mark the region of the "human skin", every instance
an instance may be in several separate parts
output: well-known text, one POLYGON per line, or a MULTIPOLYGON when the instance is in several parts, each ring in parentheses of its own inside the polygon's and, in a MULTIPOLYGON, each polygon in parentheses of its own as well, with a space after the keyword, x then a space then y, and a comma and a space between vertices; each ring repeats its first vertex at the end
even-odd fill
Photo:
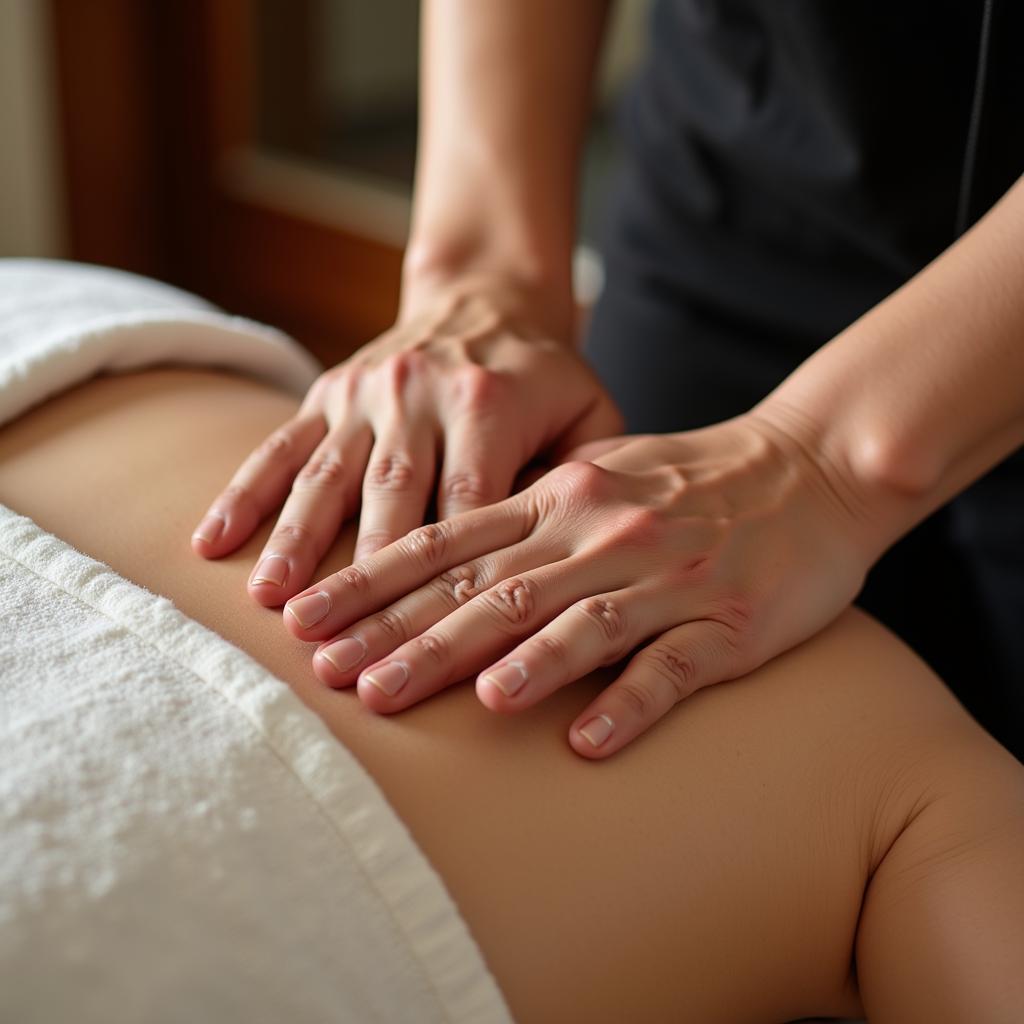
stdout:
MULTIPOLYGON (((314 566, 363 493, 357 554, 373 573, 375 553, 421 523, 435 477, 442 517, 506 499, 518 468, 544 448, 561 457, 575 445, 618 432, 608 399, 569 347, 570 274, 578 154, 606 4, 580 0, 552 6, 539 0, 435 0, 424 5, 423 130, 399 324, 316 382, 298 416, 283 423, 244 463, 199 523, 193 542, 197 554, 214 559, 237 549, 263 517, 280 514, 247 584, 252 599, 267 606, 338 590, 332 579, 304 591, 314 566)), ((1024 443, 1024 288, 1024 185, 1021 180, 978 224, 913 279, 818 351, 748 413, 746 422, 782 439, 789 466, 765 474, 738 437, 723 457, 719 441, 730 429, 636 441, 609 457, 624 472, 691 479, 694 466, 714 461, 744 502, 720 495, 730 521, 719 550, 699 549, 705 519, 692 526, 687 500, 656 510, 611 486, 581 495, 582 523, 563 521, 560 542, 491 583, 496 593, 543 576, 551 590, 568 594, 565 617, 533 642, 560 649, 574 672, 589 668, 586 618, 647 624, 644 650, 570 725, 570 741, 583 757, 615 755, 696 689, 727 680, 800 642, 843 612, 871 565, 899 538, 1024 443), (648 595, 622 586, 620 521, 648 518, 648 532, 633 531, 655 562, 680 575, 687 564, 711 566, 700 601, 679 601, 670 580, 648 595), (738 558, 757 519, 757 550, 788 552, 808 521, 829 532, 812 557, 738 558), (579 559, 558 558, 571 542, 593 553, 581 583, 579 559), (789 467, 805 471, 788 500, 776 500, 789 467), (824 491, 847 516, 824 516, 818 496, 824 491), (791 596, 780 616, 778 594, 791 596)), ((515 654, 512 666, 495 662, 483 643, 473 666, 445 655, 446 648, 467 649, 439 607, 361 668, 360 693, 382 710, 473 670, 483 681, 530 663, 531 649, 515 654), (394 699, 403 665, 421 677, 394 699), (428 680, 430 662, 443 662, 428 680)), ((303 639, 327 640, 315 622, 295 611, 303 639)), ((410 578, 406 604, 421 602, 420 579, 410 578)), ((492 624, 492 645, 504 638, 492 624)), ((473 555, 498 560, 498 550, 473 555)), ((334 617, 340 631, 354 622, 334 617)))
POLYGON ((356 685, 361 698, 376 711, 396 711, 476 672, 476 695, 495 711, 519 712, 599 667, 627 660, 615 680, 569 729, 569 742, 584 757, 604 757, 621 749, 678 701, 710 682, 744 675, 775 653, 811 636, 842 612, 862 587, 869 556, 859 549, 859 526, 844 500, 811 471, 803 452, 751 417, 738 417, 705 429, 604 441, 584 446, 517 495, 497 504, 417 529, 385 549, 317 584, 285 605, 285 623, 298 639, 322 641, 312 660, 317 675, 330 685, 356 685), (754 637, 774 645, 759 652, 754 637))
POLYGON ((299 417, 274 438, 292 449, 285 466, 257 457, 237 470, 200 532, 199 554, 216 557, 236 548, 267 513, 280 511, 280 529, 258 559, 252 596, 262 604, 279 604, 311 582, 312 569, 363 495, 356 557, 369 555, 423 522, 423 513, 435 488, 441 516, 492 503, 509 495, 517 471, 542 448, 561 450, 622 431, 622 418, 596 376, 573 348, 575 309, 571 285, 578 161, 590 105, 590 89, 608 5, 604 0, 525 0, 515 4, 488 1, 466 5, 424 4, 422 104, 412 235, 404 264, 401 309, 394 327, 314 386, 299 417), (300 486, 285 500, 298 470, 306 463, 344 476, 338 487, 311 502, 300 486), (398 395, 411 369, 416 395, 398 395), (419 365, 409 368, 395 358, 411 353, 419 365))
MULTIPOLYGON (((481 705, 469 686, 454 686, 396 716, 376 716, 348 691, 325 688, 311 673, 308 647, 288 635, 277 612, 244 600, 243 584, 264 535, 215 563, 196 560, 183 540, 212 483, 298 403, 263 385, 205 371, 161 370, 96 380, 50 401, 0 431, 0 500, 141 585, 171 597, 181 609, 251 654, 287 683, 366 767, 446 882, 519 1021, 780 1021, 820 1015, 867 1016, 878 1022, 1018 1021, 1024 999, 1024 769, 974 724, 922 661, 874 620, 852 608, 816 636, 739 680, 704 690, 615 758, 601 764, 577 758, 564 742, 566 724, 606 682, 598 672, 517 715, 497 715, 481 705)), ((351 552, 351 528, 335 544, 319 571, 341 568, 351 552)))

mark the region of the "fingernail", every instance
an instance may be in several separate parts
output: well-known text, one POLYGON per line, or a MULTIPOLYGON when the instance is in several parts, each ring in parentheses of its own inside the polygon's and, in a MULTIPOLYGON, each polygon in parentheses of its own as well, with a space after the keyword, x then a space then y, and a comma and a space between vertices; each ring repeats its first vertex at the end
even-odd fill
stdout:
POLYGON ((482 681, 491 684, 501 691, 505 696, 510 697, 519 692, 528 680, 528 674, 525 666, 520 660, 513 660, 491 671, 482 677, 482 681))
POLYGON ((362 678, 388 696, 394 696, 403 688, 409 677, 408 665, 401 661, 391 661, 373 669, 371 673, 363 673, 362 678))
POLYGON ((584 736, 595 748, 601 746, 611 734, 614 728, 614 721, 607 715, 602 713, 585 723, 579 730, 580 734, 584 736))
POLYGON ((254 584, 272 584, 278 586, 284 586, 287 581, 290 567, 288 561, 284 556, 276 555, 270 555, 261 561, 252 577, 250 582, 254 584))
POLYGON ((207 513, 197 528, 191 536, 195 539, 199 539, 209 543, 216 541, 222 533, 225 526, 225 521, 224 517, 216 513, 207 513))
POLYGON ((327 647, 320 649, 319 655, 324 658, 337 670, 343 672, 353 668, 361 662, 367 653, 367 646, 358 637, 350 636, 341 639, 327 647))
POLYGON ((331 609, 331 601, 329 595, 321 590, 292 600, 285 605, 286 610, 295 618, 301 628, 308 629, 323 620, 331 609))

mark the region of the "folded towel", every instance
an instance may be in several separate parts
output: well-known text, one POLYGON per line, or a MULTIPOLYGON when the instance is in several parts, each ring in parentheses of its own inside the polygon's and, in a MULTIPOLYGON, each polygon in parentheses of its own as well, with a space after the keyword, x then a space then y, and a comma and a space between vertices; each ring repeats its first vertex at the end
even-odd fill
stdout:
MULTIPOLYGON (((173 1022, 508 1022, 510 1013, 472 937, 440 879, 369 775, 293 692, 240 650, 149 593, 0 505, 0 1021, 90 1024, 173 1022)), ((169 361, 224 365, 302 389, 316 369, 287 337, 225 316, 186 295, 133 277, 91 268, 0 262, 0 419, 94 373, 169 361)))
POLYGON ((442 883, 367 773, 292 692, 249 657, 156 597, 0 505, 0 1021, 101 1023, 177 1021, 256 1022, 504 1022, 511 1019, 495 984, 442 883))
POLYGON ((304 393, 320 370, 314 358, 280 332, 241 318, 228 316, 191 294, 135 275, 100 267, 56 261, 0 259, 0 423, 6 422, 48 396, 101 372, 121 372, 159 364, 216 366, 268 380, 298 394, 304 393))

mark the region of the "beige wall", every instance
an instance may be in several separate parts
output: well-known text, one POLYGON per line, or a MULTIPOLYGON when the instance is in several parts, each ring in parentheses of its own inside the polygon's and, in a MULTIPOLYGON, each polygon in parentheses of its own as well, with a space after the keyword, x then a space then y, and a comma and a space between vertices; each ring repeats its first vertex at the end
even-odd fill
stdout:
POLYGON ((56 158, 56 133, 53 116, 52 64, 49 51, 50 34, 46 18, 47 5, 40 0, 0 0, 0 256, 61 256, 64 248, 56 158))

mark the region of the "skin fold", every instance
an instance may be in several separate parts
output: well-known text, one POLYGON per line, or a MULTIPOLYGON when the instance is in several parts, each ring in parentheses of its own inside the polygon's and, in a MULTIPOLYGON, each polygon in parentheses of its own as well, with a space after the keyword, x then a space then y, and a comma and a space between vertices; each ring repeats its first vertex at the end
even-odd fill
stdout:
MULTIPOLYGON (((212 490, 273 427, 295 413, 298 402, 261 384, 204 371, 157 370, 88 382, 0 429, 0 500, 140 584, 170 597, 182 610, 245 650, 286 682, 368 769, 450 889, 519 1021, 785 1021, 807 1016, 858 1016, 881 1022, 1016 1021, 1024 1001, 1024 769, 974 724, 921 660, 869 616, 850 608, 817 635, 738 680, 699 691, 636 743, 604 763, 577 758, 564 738, 570 721, 608 683, 608 670, 595 672, 518 714, 497 714, 481 703, 471 685, 456 684, 396 715, 376 715, 350 690, 330 689, 313 676, 310 647, 285 630, 279 609, 261 608, 245 596, 245 582, 272 523, 267 520, 237 552, 217 561, 196 560, 186 541, 212 490)), ((347 565, 355 537, 349 527, 316 568, 324 576, 347 565)))

